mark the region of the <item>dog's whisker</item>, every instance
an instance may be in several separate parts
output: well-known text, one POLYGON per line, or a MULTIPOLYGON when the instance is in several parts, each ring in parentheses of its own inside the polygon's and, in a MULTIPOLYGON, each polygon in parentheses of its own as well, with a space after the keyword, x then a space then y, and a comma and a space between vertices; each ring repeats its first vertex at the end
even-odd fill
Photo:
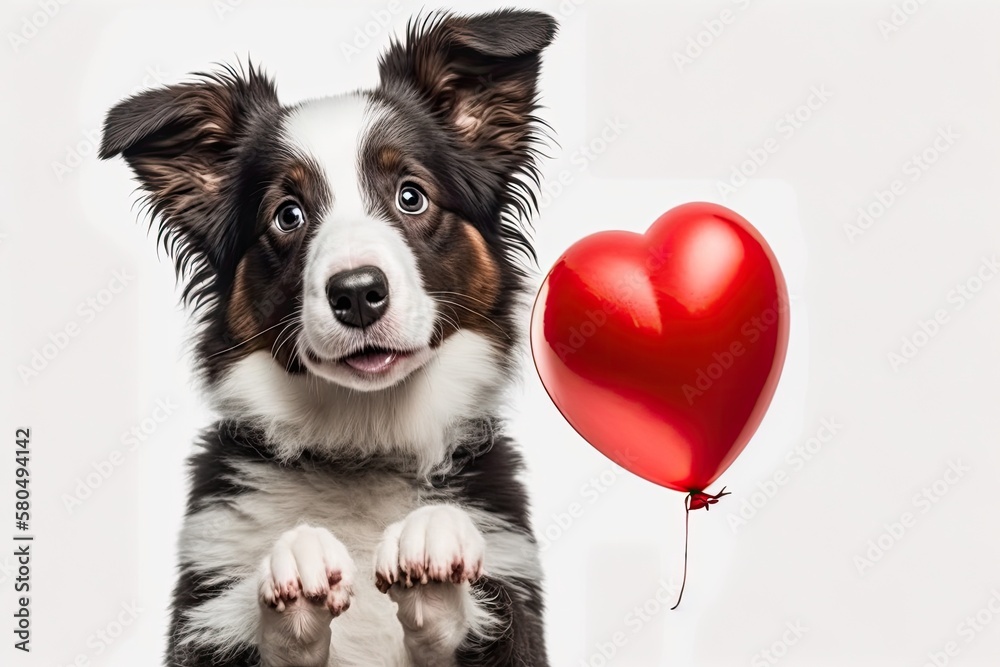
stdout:
MULTIPOLYGON (((293 318, 277 335, 271 351, 272 357, 277 357, 278 352, 284 343, 298 335, 301 331, 301 318, 294 320, 294 315, 301 315, 301 307, 292 313, 293 318), (291 330, 287 338, 282 342, 282 337, 289 329, 291 330)), ((286 364, 286 372, 289 368, 292 357, 290 357, 289 364, 286 364)))
POLYGON ((221 351, 208 356, 207 358, 210 359, 225 353, 231 351, 248 343, 260 336, 286 323, 290 319, 294 317, 295 313, 293 313, 283 318, 274 325, 263 330, 243 341, 221 351))
POLYGON ((427 293, 431 296, 439 295, 446 296, 454 296, 467 299, 490 308, 494 307, 492 305, 477 298, 471 295, 450 291, 432 291, 427 293))
MULTIPOLYGON (((294 340, 299 333, 298 328, 293 326, 290 332, 284 340, 282 341, 279 333, 279 337, 276 341, 276 348, 272 349, 271 356, 277 358, 279 352, 284 344, 291 340, 294 340)), ((290 371, 291 365, 295 359, 295 355, 289 355, 289 356, 285 364, 286 373, 290 371)))
POLYGON ((492 319, 465 306, 446 299, 438 299, 439 302, 449 305, 449 306, 461 308, 493 325, 500 333, 510 340, 511 338, 509 334, 498 324, 492 319))

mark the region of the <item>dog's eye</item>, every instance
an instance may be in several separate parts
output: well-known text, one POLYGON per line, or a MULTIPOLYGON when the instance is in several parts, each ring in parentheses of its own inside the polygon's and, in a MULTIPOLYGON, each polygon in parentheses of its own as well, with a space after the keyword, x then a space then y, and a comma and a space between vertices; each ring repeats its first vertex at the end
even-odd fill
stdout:
POLYGON ((292 201, 284 204, 279 208, 274 220, 274 226, 280 231, 284 233, 290 233, 304 224, 305 220, 304 214, 300 206, 292 201))
POLYGON ((415 184, 411 183, 404 183, 400 188, 397 195, 396 204, 397 208, 403 213, 409 215, 417 215, 426 211, 428 207, 429 203, 427 196, 421 188, 415 184))

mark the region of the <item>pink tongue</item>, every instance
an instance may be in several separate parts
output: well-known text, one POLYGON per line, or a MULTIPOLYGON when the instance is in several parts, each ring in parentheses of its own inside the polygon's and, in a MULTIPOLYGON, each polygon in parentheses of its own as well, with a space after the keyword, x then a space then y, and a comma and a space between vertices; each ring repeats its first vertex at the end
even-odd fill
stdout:
POLYGON ((356 370, 368 373, 376 373, 386 370, 396 359, 396 353, 392 352, 375 352, 371 353, 361 354, 351 356, 344 359, 344 362, 356 370))

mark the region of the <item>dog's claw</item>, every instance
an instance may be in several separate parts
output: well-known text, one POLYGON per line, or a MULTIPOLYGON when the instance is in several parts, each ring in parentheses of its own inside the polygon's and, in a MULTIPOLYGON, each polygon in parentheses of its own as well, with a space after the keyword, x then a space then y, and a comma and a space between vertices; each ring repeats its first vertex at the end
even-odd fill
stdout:
POLYGON ((302 525, 283 534, 264 561, 260 591, 260 599, 263 604, 279 613, 299 605, 308 604, 315 610, 328 609, 335 617, 349 607, 351 593, 351 577, 354 567, 352 559, 344 546, 325 529, 302 525))
POLYGON ((441 505, 423 507, 411 513, 405 520, 388 527, 376 552, 376 585, 384 594, 397 583, 404 589, 435 583, 451 583, 456 585, 477 580, 482 569, 486 541, 469 516, 462 510, 454 506, 441 505))

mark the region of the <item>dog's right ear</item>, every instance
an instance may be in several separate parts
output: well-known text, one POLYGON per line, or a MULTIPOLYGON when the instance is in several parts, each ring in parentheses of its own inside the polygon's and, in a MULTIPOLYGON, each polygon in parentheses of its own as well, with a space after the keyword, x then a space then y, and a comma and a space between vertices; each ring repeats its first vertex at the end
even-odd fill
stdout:
POLYGON ((228 195, 236 185, 236 174, 232 166, 238 158, 240 144, 250 126, 267 112, 280 109, 273 83, 251 65, 247 74, 230 68, 218 73, 201 75, 194 81, 146 91, 125 99, 107 113, 99 156, 104 160, 121 154, 131 167, 147 196, 146 203, 159 225, 159 237, 181 272, 189 269, 202 275, 188 278, 211 278, 205 270, 217 270, 227 247, 232 245, 236 232, 236 212, 228 195))
POLYGON ((557 30, 556 20, 541 12, 506 9, 487 14, 459 16, 448 13, 433 13, 409 23, 404 41, 394 41, 381 57, 379 67, 383 88, 400 90, 413 89, 426 100, 430 108, 464 144, 479 149, 502 180, 508 180, 533 157, 538 135, 534 128, 541 52, 552 42, 557 30))

